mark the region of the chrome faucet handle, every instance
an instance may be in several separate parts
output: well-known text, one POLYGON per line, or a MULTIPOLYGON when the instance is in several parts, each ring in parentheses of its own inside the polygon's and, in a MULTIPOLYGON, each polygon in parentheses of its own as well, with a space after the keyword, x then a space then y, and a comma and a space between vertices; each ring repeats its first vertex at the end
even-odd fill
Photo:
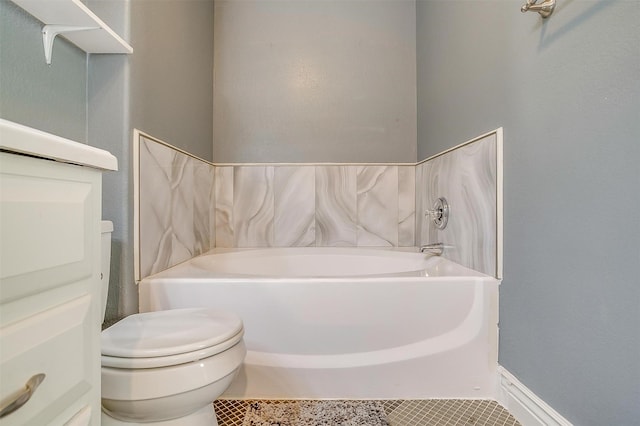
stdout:
POLYGON ((435 202, 432 209, 425 211, 425 216, 429 218, 434 224, 438 229, 444 229, 448 222, 449 210, 449 206, 446 199, 444 197, 440 197, 435 202))

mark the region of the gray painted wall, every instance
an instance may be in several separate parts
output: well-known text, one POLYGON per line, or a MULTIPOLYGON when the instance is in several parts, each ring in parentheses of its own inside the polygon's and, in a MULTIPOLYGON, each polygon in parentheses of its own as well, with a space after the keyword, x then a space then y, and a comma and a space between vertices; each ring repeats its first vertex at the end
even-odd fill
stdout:
POLYGON ((417 1, 418 125, 418 158, 424 158, 491 129, 504 126, 505 187, 504 280, 500 290, 500 363, 571 422, 578 425, 636 425, 640 416, 640 281, 636 268, 640 260, 640 23, 640 10, 638 1, 558 1, 557 11, 545 22, 534 13, 520 14, 518 2, 492 1, 417 1))
POLYGON ((87 70, 86 54, 62 38, 57 38, 54 44, 52 65, 45 64, 41 30, 42 24, 26 12, 8 0, 0 0, 0 117, 12 121, 80 142, 86 142, 86 92, 87 70))
POLYGON ((89 62, 89 144, 109 151, 118 158, 119 168, 118 172, 111 172, 103 174, 103 219, 113 221, 110 286, 105 318, 109 321, 125 315, 137 312, 137 288, 134 281, 133 260, 133 218, 132 211, 133 201, 130 121, 128 106, 129 84, 128 74, 130 58, 125 56, 99 55, 91 55, 89 62))
POLYGON ((310 0, 258 1, 217 0, 215 15, 214 162, 416 162, 415 52, 415 0, 339 1, 310 0))
MULTIPOLYGON (((118 158, 119 171, 103 174, 103 219, 110 220, 114 223, 114 230, 112 234, 110 284, 105 317, 107 325, 125 315, 137 312, 137 289, 134 279, 133 266, 132 183, 130 115, 129 109, 130 91, 130 55, 89 55, 88 109, 89 113, 88 128, 89 144, 109 151, 118 158)), ((130 13, 130 0, 106 1, 96 0, 87 2, 88 6, 115 31, 131 44, 129 31, 130 13)))
POLYGON ((129 40, 134 49, 133 55, 91 55, 89 62, 89 143, 107 150, 117 156, 120 168, 118 172, 104 175, 103 218, 114 221, 110 290, 106 318, 110 321, 138 311, 138 294, 133 272, 133 186, 132 141, 133 129, 137 128, 204 159, 211 160, 213 109, 213 2, 209 0, 171 1, 133 1, 125 0, 109 1, 96 0, 88 2, 89 7, 115 30, 129 40))
POLYGON ((213 35, 214 4, 212 0, 191 0, 187 1, 131 1, 131 38, 135 51, 131 59, 131 126, 182 149, 205 160, 212 161, 213 117, 213 35))

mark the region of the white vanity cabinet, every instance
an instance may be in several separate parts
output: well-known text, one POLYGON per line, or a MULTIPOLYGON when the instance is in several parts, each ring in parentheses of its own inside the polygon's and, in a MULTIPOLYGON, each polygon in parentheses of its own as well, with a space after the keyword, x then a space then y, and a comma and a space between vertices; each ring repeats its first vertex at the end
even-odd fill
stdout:
POLYGON ((103 171, 117 169, 116 158, 106 152, 5 121, 0 121, 0 180, 0 409, 6 409, 15 399, 25 400, 29 390, 28 381, 41 381, 27 401, 18 409, 0 418, 0 425, 100 425, 100 333, 101 329, 100 264, 101 176, 103 171))

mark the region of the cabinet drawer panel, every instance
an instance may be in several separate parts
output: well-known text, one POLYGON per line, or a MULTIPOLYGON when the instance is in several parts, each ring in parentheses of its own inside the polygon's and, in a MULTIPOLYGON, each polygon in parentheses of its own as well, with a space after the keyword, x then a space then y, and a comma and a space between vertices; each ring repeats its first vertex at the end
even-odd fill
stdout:
POLYGON ((4 402, 23 387, 29 378, 42 372, 46 376, 29 401, 21 408, 0 420, 0 425, 20 425, 37 424, 45 419, 54 418, 97 383, 91 383, 91 365, 96 362, 91 341, 91 331, 87 325, 91 322, 85 321, 90 312, 91 297, 87 295, 0 329, 0 384, 0 400, 4 402))
POLYGON ((98 223, 93 219, 96 184, 96 180, 80 169, 72 166, 40 161, 40 167, 35 173, 28 158, 16 157, 8 161, 3 157, 0 179, 0 199, 2 206, 0 217, 0 279, 2 283, 0 304, 91 276, 92 270, 93 242, 98 235, 98 223))

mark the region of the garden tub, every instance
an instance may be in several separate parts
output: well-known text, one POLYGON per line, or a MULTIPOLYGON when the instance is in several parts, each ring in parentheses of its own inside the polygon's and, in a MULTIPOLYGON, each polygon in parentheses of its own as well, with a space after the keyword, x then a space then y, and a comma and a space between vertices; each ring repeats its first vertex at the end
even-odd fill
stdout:
POLYGON ((498 280, 466 268, 441 257, 420 253, 414 249, 328 248, 268 248, 264 249, 217 249, 142 280, 139 286, 141 312, 190 307, 208 307, 233 311, 244 320, 247 353, 242 371, 222 397, 233 398, 489 398, 494 395, 497 357, 498 280))

